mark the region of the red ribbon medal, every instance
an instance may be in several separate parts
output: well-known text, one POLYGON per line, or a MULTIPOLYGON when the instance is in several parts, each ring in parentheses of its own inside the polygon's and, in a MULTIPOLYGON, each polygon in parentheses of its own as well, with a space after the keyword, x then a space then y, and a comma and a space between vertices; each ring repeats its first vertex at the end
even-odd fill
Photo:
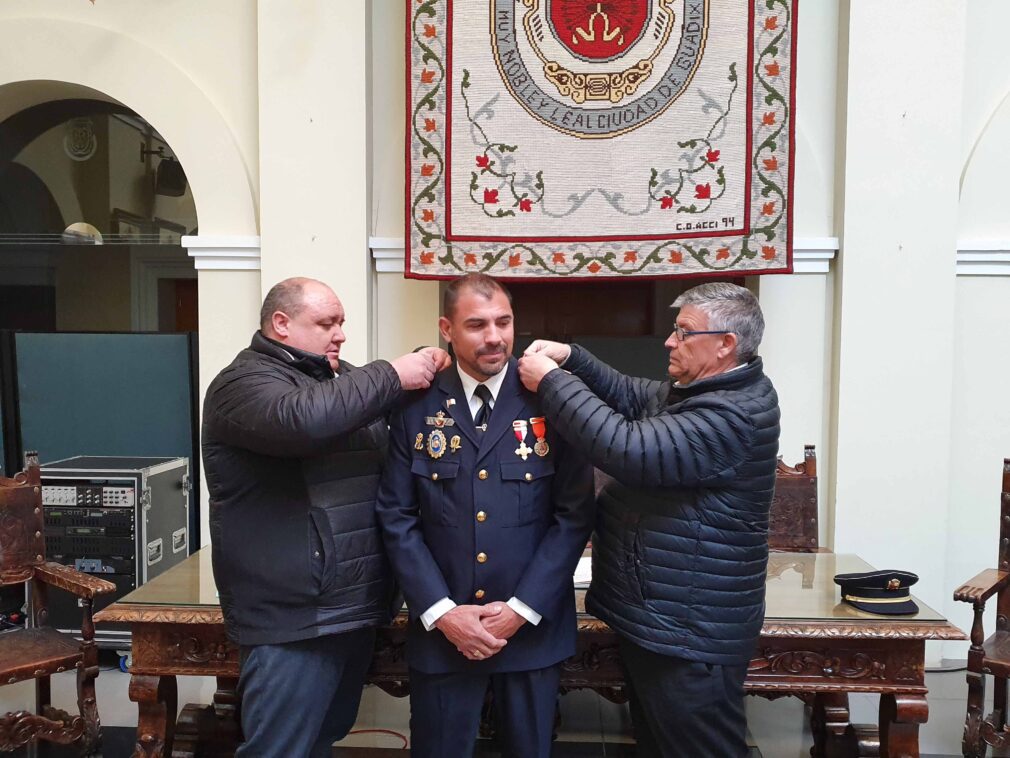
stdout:
POLYGON ((546 430, 545 417, 534 417, 530 419, 531 428, 537 440, 533 449, 538 456, 543 457, 548 454, 550 448, 546 440, 546 430))

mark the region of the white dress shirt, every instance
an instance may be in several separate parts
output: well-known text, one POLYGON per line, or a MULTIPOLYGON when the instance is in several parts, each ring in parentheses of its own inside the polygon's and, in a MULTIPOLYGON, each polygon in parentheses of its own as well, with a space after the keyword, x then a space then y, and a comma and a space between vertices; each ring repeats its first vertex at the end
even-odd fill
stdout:
MULTIPOLYGON (((483 403, 480 397, 475 395, 476 386, 482 383, 487 386, 491 394, 491 409, 493 409, 500 389, 508 368, 508 364, 499 372, 482 382, 472 377, 463 370, 457 360, 456 367, 460 377, 465 397, 472 417, 476 416, 483 403)), ((456 603, 446 596, 435 603, 421 615, 420 619, 426 631, 431 631, 439 618, 449 611, 456 607, 456 603)), ((534 626, 540 623, 542 616, 513 595, 506 603, 510 608, 534 626)))

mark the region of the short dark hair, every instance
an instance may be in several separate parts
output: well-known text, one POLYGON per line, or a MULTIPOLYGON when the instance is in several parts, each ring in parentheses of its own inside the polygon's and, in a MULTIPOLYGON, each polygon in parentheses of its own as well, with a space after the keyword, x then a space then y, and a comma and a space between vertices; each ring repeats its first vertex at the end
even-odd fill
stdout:
POLYGON ((442 316, 452 319, 459 297, 464 290, 469 290, 489 299, 497 292, 504 293, 511 307, 512 303, 512 295, 505 286, 494 278, 488 275, 480 273, 470 273, 450 281, 444 292, 442 310, 442 316))
POLYGON ((266 333, 271 327, 273 313, 280 311, 293 318, 297 316, 304 307, 304 286, 310 280, 300 277, 284 279, 272 287, 267 294, 263 302, 260 313, 260 329, 266 333))

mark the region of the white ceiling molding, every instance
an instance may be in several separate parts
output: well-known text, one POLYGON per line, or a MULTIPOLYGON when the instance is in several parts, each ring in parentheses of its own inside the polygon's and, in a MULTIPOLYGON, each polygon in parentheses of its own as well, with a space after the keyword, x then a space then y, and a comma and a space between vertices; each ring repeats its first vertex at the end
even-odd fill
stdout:
POLYGON ((793 259, 793 273, 798 274, 827 274, 830 269, 830 264, 839 252, 839 240, 835 237, 820 237, 818 238, 798 238, 794 240, 793 259))
POLYGON ((375 265, 375 270, 379 273, 405 273, 405 247, 404 238, 384 237, 369 237, 369 245, 375 265))
POLYGON ((960 276, 1010 276, 1010 240, 966 240, 958 243, 956 262, 956 273, 960 276))
POLYGON ((194 259, 194 265, 197 270, 260 270, 260 236, 225 236, 199 235, 182 237, 181 243, 183 247, 188 249, 188 255, 194 259))
MULTIPOLYGON (((794 273, 815 273, 824 274, 828 273, 831 260, 835 258, 839 248, 838 238, 802 238, 796 240, 793 256, 794 266, 794 273)), ((375 265, 375 270, 380 273, 404 273, 404 238, 386 237, 369 237, 369 245, 375 265)))

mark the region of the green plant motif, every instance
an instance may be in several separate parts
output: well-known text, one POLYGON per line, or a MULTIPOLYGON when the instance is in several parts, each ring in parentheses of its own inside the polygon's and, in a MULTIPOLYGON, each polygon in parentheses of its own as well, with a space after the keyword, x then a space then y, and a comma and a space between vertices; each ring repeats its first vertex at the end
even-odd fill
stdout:
POLYGON ((676 213, 701 214, 706 213, 712 206, 714 202, 723 196, 726 190, 724 167, 715 165, 719 158, 719 151, 715 150, 711 140, 716 130, 727 118, 732 109, 734 96, 739 85, 735 63, 730 63, 727 80, 733 84, 724 110, 711 126, 704 137, 677 142, 678 148, 696 150, 699 146, 704 150, 703 159, 699 165, 689 168, 678 168, 678 178, 676 184, 672 189, 664 186, 660 195, 660 171, 655 167, 651 169, 649 184, 649 196, 660 204, 661 209, 670 209, 677 203, 676 213), (686 205, 679 197, 689 180, 695 192, 695 200, 708 201, 701 207, 694 202, 686 205), (697 176, 703 171, 715 171, 714 182, 717 188, 715 194, 710 182, 702 183, 697 176))
POLYGON ((471 200, 481 208, 485 215, 491 218, 498 218, 516 216, 515 208, 522 212, 531 212, 533 205, 542 203, 544 194, 543 170, 536 172, 532 188, 535 194, 517 190, 516 184, 517 172, 504 170, 507 162, 503 157, 509 153, 516 153, 518 146, 498 142, 492 142, 483 128, 472 114, 467 91, 470 87, 470 71, 464 68, 460 88, 460 92, 465 104, 466 117, 483 141, 483 151, 476 159, 479 171, 472 171, 469 191, 471 200), (503 186, 507 187, 511 195, 512 203, 511 208, 504 208, 500 206, 499 190, 503 186), (499 188, 482 187, 480 180, 485 174, 498 179, 499 188), (493 212, 488 210, 488 206, 497 206, 493 212), (477 194, 482 188, 483 195, 477 194))
MULTIPOLYGON (((679 265, 688 257, 707 269, 719 270, 728 266, 714 265, 711 258, 728 255, 728 247, 713 251, 707 246, 699 246, 672 240, 661 242, 648 251, 626 251, 622 260, 619 253, 611 251, 592 256, 579 252, 570 255, 566 253, 544 254, 527 244, 519 243, 509 245, 482 254, 479 263, 475 253, 467 253, 464 257, 466 269, 483 273, 495 271, 502 275, 508 275, 508 269, 515 268, 524 263, 556 276, 563 277, 574 276, 585 270, 592 274, 626 276, 640 274, 654 264, 670 263, 679 265), (504 271, 498 270, 502 264, 506 267, 504 271), (630 267, 621 264, 634 263, 630 267)), ((455 261, 444 257, 438 261, 459 268, 455 261)))
POLYGON ((766 0, 765 4, 769 11, 773 11, 778 5, 785 16, 785 23, 778 27, 779 31, 758 54, 754 70, 755 78, 765 92, 763 100, 767 106, 781 105, 783 115, 778 119, 776 128, 761 141, 754 150, 752 164, 761 187, 760 193, 765 199, 777 198, 776 205, 778 212, 767 224, 752 229, 751 236, 764 235, 765 241, 772 242, 776 237, 776 230, 783 218, 785 211, 785 194, 783 188, 763 170, 766 165, 764 161, 774 159, 779 140, 790 121, 791 115, 788 99, 762 74, 762 69, 767 70, 767 61, 771 60, 773 64, 780 51, 779 46, 791 24, 791 9, 787 0, 766 0))
POLYGON ((437 198, 435 191, 441 182, 445 169, 443 156, 438 148, 421 130, 418 122, 423 109, 430 113, 437 110, 437 96, 443 86, 445 75, 445 68, 438 54, 424 40, 418 30, 419 22, 422 18, 435 19, 437 0, 422 0, 415 11, 412 21, 412 30, 414 42, 422 52, 421 62, 426 65, 431 64, 437 66, 438 77, 427 92, 417 100, 413 109, 411 122, 414 135, 422 147, 421 152, 422 159, 435 161, 434 163, 422 164, 422 171, 427 164, 438 171, 432 171, 430 181, 416 193, 411 206, 411 217, 414 226, 420 234, 420 246, 429 247, 435 241, 445 241, 440 233, 431 231, 418 217, 418 207, 422 202, 435 203, 437 198))

